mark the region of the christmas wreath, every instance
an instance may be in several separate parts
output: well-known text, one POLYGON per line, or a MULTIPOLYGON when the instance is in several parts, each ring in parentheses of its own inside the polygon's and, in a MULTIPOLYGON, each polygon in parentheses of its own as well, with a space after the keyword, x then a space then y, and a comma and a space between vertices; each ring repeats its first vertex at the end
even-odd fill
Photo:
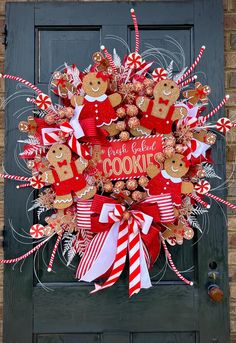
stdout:
MULTIPOLYGON (((176 268, 169 252, 168 245, 180 245, 193 238, 195 230, 200 229, 194 216, 210 209, 206 196, 236 209, 236 207, 211 193, 209 179, 217 176, 212 165, 211 148, 217 137, 216 132, 225 133, 236 125, 227 118, 221 118, 216 122, 209 122, 228 99, 227 95, 214 110, 205 115, 210 91, 209 86, 196 82, 197 76, 191 75, 206 49, 202 46, 196 59, 192 66, 174 74, 174 60, 167 65, 155 65, 153 61, 146 61, 139 51, 139 33, 135 13, 132 8, 131 13, 135 30, 135 51, 127 54, 122 61, 116 51, 111 55, 104 46, 92 55, 92 64, 82 72, 76 65, 65 65, 64 69, 55 71, 50 82, 52 92, 58 96, 58 103, 53 103, 51 97, 29 82, 19 77, 3 74, 2 78, 14 80, 24 84, 35 92, 38 96, 25 99, 35 105, 34 113, 26 120, 19 123, 19 131, 29 136, 21 141, 22 151, 18 157, 24 160, 31 173, 31 177, 4 174, 0 177, 18 181, 17 188, 31 187, 39 191, 30 209, 37 211, 38 221, 29 230, 29 234, 36 242, 32 250, 17 258, 1 260, 2 263, 15 263, 26 258, 37 251, 51 239, 55 239, 55 244, 48 262, 48 272, 52 270, 55 256, 61 243, 69 266, 76 254, 80 256, 75 278, 82 281, 96 282, 94 292, 110 287, 119 280, 127 263, 129 267, 129 297, 143 289, 152 287, 149 271, 159 256, 162 247, 171 268, 184 283, 192 285, 176 268), (42 215, 45 220, 40 222, 42 215)), ((161 50, 151 47, 149 52, 161 54, 161 50)))

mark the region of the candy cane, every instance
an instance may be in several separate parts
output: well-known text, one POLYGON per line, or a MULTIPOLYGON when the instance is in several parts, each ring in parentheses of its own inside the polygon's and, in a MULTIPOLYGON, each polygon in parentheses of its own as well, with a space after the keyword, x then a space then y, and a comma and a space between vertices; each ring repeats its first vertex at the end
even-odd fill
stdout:
POLYGON ((162 243, 165 251, 165 254, 168 259, 172 269, 178 277, 180 279, 185 283, 191 286, 193 286, 193 282, 188 280, 184 277, 183 276, 177 269, 174 264, 170 254, 166 245, 164 241, 164 239, 162 239, 162 243))
POLYGON ((188 196, 205 207, 209 209, 210 207, 210 205, 201 199, 201 198, 190 193, 186 195, 188 196))
POLYGON ((58 235, 58 238, 57 239, 51 255, 50 260, 49 262, 47 271, 50 272, 52 271, 52 268, 55 257, 56 252, 58 248, 58 246, 62 238, 62 235, 58 235))
POLYGON ((104 53, 109 62, 110 66, 111 66, 113 71, 115 74, 116 75, 118 74, 117 69, 114 62, 112 57, 110 53, 107 50, 103 44, 101 47, 101 49, 104 53))
POLYGON ((5 263, 7 264, 16 263, 28 257, 34 253, 35 252, 39 250, 51 237, 48 237, 48 238, 44 240, 32 249, 23 255, 20 256, 16 258, 10 259, 0 259, 0 263, 5 263))
POLYGON ((30 181, 31 179, 32 178, 21 176, 6 174, 4 174, 0 173, 0 178, 15 180, 20 181, 30 181))
POLYGON ((0 78, 9 79, 13 80, 18 81, 24 84, 28 87, 29 87, 39 94, 43 93, 42 92, 42 91, 30 82, 20 77, 7 74, 0 74, 0 78))
POLYGON ((133 22, 135 30, 135 52, 137 52, 138 54, 139 48, 139 32, 137 20, 135 13, 135 10, 133 8, 131 10, 130 9, 131 15, 133 22))
POLYGON ((30 187, 32 185, 29 183, 24 183, 26 184, 17 185, 16 188, 18 189, 30 187))
POLYGON ((32 98, 27 97, 26 100, 26 101, 30 103, 34 103, 35 105, 35 100, 36 99, 32 98))
POLYGON ((205 46, 202 46, 197 57, 192 65, 180 78, 177 82, 178 83, 180 83, 182 81, 195 69, 201 58, 205 49, 205 46))
POLYGON ((223 107, 229 98, 231 96, 227 95, 224 98, 216 108, 212 110, 209 114, 204 117, 201 118, 201 122, 204 123, 217 112, 219 111, 221 107, 223 107))
POLYGON ((205 192, 205 195, 224 204, 234 210, 236 210, 236 205, 233 204, 221 198, 220 198, 217 196, 207 192, 206 194, 205 192))
POLYGON ((194 81, 197 79, 197 75, 194 75, 194 76, 179 84, 178 83, 179 88, 181 88, 194 81))

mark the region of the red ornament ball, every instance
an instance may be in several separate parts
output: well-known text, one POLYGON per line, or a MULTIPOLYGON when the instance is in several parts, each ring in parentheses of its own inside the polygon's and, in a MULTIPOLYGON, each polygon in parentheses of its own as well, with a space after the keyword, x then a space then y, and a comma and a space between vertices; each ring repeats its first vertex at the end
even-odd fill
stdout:
POLYGON ((125 121, 118 121, 116 124, 116 128, 120 131, 125 131, 126 127, 126 125, 125 121))
POLYGON ((120 118, 124 118, 126 115, 126 111, 124 107, 121 107, 117 109, 116 112, 117 116, 120 118))
POLYGON ((139 191, 134 191, 132 194, 132 198, 134 201, 138 201, 137 202, 142 200, 143 198, 143 193, 139 191))
POLYGON ((104 190, 104 191, 109 193, 113 191, 113 185, 111 181, 107 181, 109 182, 105 182, 103 186, 104 190))
POLYGON ((138 107, 134 105, 127 105, 126 112, 128 116, 133 117, 138 115, 138 107))
POLYGON ((132 117, 130 118, 129 118, 128 122, 128 126, 132 129, 134 129, 140 126, 140 120, 136 117, 132 117))
POLYGON ((135 179, 131 179, 126 181, 126 185, 127 189, 131 191, 135 190, 138 186, 138 184, 136 180, 135 179))
POLYGON ((129 132, 125 131, 123 131, 119 134, 119 138, 123 141, 127 141, 130 137, 130 136, 129 132))
POLYGON ((142 187, 144 188, 147 187, 148 183, 149 183, 149 179, 145 176, 141 176, 138 181, 138 184, 142 187))

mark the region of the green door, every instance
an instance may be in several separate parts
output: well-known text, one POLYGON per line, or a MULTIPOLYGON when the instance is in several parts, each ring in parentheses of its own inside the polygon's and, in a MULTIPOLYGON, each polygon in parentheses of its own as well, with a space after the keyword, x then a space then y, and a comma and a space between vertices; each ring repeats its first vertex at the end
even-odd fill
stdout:
MULTIPOLYGON (((227 235, 224 215, 214 203, 210 213, 203 222, 204 236, 198 243, 188 242, 182 247, 178 246, 171 248, 171 254, 179 270, 184 270, 194 266, 194 270, 184 274, 194 281, 194 287, 186 286, 176 279, 175 275, 170 269, 161 280, 158 274, 161 265, 157 265, 152 272, 153 289, 142 292, 128 300, 125 278, 110 289, 95 295, 88 294, 93 286, 76 282, 73 277, 73 270, 68 270, 59 258, 54 262, 55 273, 48 273, 41 262, 37 264, 37 256, 29 258, 22 267, 17 265, 13 270, 10 265, 5 267, 4 343, 11 343, 101 343, 178 343, 207 343, 212 342, 229 343, 227 269, 227 252, 226 247, 227 235), (207 293, 208 274, 211 270, 210 266, 220 274, 218 282, 225 295, 224 300, 220 303, 212 302, 207 293), (39 278, 35 277, 34 267, 39 278)), ((123 2, 69 3, 65 2, 7 3, 7 44, 5 72, 28 79, 45 92, 52 72, 65 62, 86 68, 90 63, 88 57, 104 43, 108 49, 115 47, 121 56, 126 52, 125 47, 116 40, 107 39, 107 35, 117 35, 134 47, 135 42, 134 31, 129 12, 131 4, 123 2)), ((147 49, 143 42, 159 47, 171 48, 167 35, 178 41, 184 49, 187 65, 191 64, 201 45, 206 45, 207 49, 198 69, 207 74, 199 74, 200 80, 210 85, 213 90, 211 99, 214 105, 222 98, 224 92, 223 71, 223 6, 221 0, 175 0, 165 1, 131 3, 135 8, 139 21, 142 45, 141 50, 147 49)), ((21 233, 28 230, 34 219, 27 211, 26 205, 34 198, 26 188, 16 192, 15 185, 11 181, 5 181, 5 254, 7 258, 17 256, 29 250, 32 246, 31 240, 25 246, 13 238, 9 222, 21 233)), ((19 148, 17 141, 20 135, 17 128, 19 120, 26 118, 31 112, 27 108, 20 113, 16 111, 24 106, 28 89, 20 89, 20 96, 10 101, 6 109, 6 141, 5 168, 9 173, 22 175, 26 167, 16 159, 19 148)), ((225 163, 224 140, 217 140, 213 155, 216 163, 216 172, 225 180, 225 163)), ((15 84, 10 81, 6 83, 7 97, 15 92, 15 84)), ((50 246, 44 250, 44 258, 48 259, 50 246)), ((217 195, 225 197, 225 191, 218 190, 217 195)))

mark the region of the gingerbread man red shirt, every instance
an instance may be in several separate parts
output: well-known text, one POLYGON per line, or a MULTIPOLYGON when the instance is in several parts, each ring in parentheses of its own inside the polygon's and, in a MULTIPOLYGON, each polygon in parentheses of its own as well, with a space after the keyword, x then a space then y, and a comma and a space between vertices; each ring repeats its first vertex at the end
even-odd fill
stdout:
POLYGON ((172 203, 176 206, 180 206, 181 204, 181 193, 182 179, 178 177, 173 177, 168 174, 165 170, 161 170, 160 174, 156 175, 153 179, 150 180, 148 186, 149 193, 150 195, 163 194, 170 194, 172 199, 172 203))
POLYGON ((83 107, 80 113, 79 119, 81 124, 86 123, 86 119, 89 118, 95 118, 97 128, 98 127, 100 127, 104 125, 109 125, 114 121, 117 119, 117 115, 107 95, 105 94, 102 95, 98 97, 94 97, 87 95, 84 98, 83 107))

